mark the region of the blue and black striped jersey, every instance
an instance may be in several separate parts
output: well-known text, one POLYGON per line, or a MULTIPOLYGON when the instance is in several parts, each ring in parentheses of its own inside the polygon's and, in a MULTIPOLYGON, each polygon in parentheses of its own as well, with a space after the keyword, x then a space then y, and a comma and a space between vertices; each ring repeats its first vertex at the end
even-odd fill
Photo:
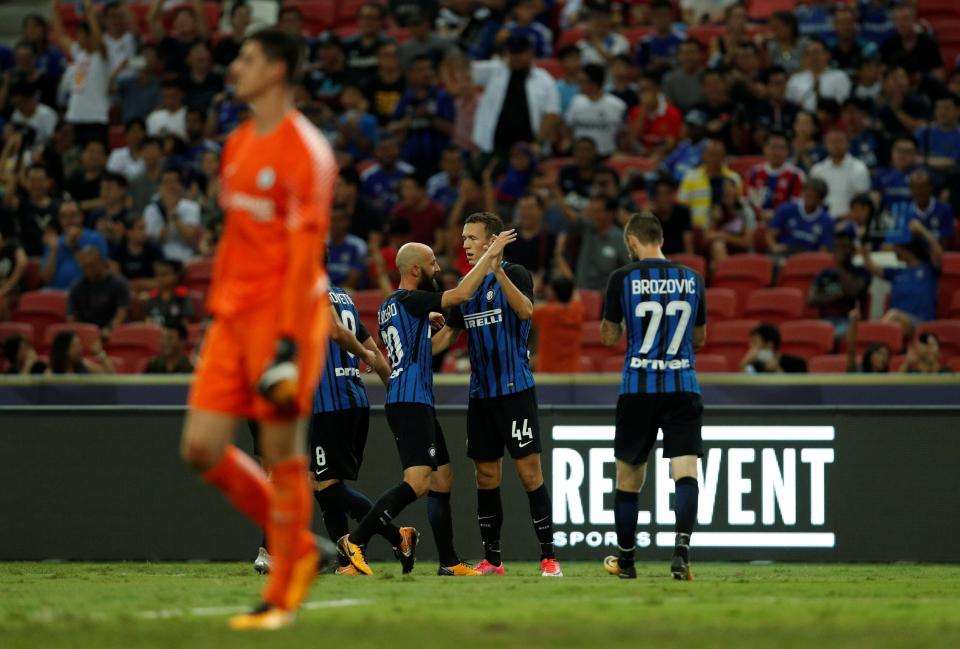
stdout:
POLYGON ((625 322, 627 346, 620 393, 652 393, 701 392, 696 375, 693 345, 693 329, 706 323, 706 309, 703 278, 690 268, 668 260, 655 258, 641 260, 619 269, 610 275, 603 319, 615 323, 625 322))
MULTIPOLYGON (((315 393, 313 409, 314 413, 325 413, 354 408, 369 407, 365 387, 360 372, 358 358, 329 339, 324 370, 315 393)), ((371 336, 360 320, 358 312, 350 296, 342 288, 330 286, 329 298, 344 326, 354 334, 362 344, 371 336)))
MULTIPOLYGON (((486 276, 477 292, 466 302, 451 310, 449 323, 452 328, 467 330, 471 367, 471 378, 469 396, 473 398, 488 398, 511 394, 533 388, 534 382, 528 359, 528 342, 531 320, 521 320, 510 306, 494 274, 490 273, 486 276)), ((508 277, 523 294, 533 301, 533 284, 530 272, 521 265, 504 263, 503 267, 508 277)))
POLYGON ((385 345, 392 370, 387 389, 386 403, 421 403, 433 406, 431 328, 429 320, 429 312, 441 312, 442 294, 428 291, 400 289, 396 291, 381 305, 378 315, 381 339, 385 345))

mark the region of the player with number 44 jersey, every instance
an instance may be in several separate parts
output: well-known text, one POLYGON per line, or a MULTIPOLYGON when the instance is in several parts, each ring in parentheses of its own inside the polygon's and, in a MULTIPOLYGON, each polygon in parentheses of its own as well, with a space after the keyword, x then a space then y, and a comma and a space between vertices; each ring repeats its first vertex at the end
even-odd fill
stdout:
POLYGON ((440 560, 439 575, 444 576, 475 576, 477 572, 460 560, 454 548, 450 493, 453 478, 446 443, 435 414, 432 387, 432 329, 443 325, 442 311, 463 303, 473 295, 492 267, 501 263, 504 246, 516 239, 516 233, 512 230, 499 235, 458 287, 441 293, 437 282, 440 268, 433 250, 421 243, 407 243, 397 253, 397 265, 401 276, 400 287, 379 307, 378 318, 381 338, 386 348, 392 369, 387 389, 385 413, 397 445, 403 470, 403 480, 383 494, 353 532, 340 538, 338 547, 343 556, 361 573, 369 575, 373 572, 365 560, 363 547, 380 526, 387 524, 405 508, 428 492, 428 518, 434 534, 440 560))
MULTIPOLYGON (((543 476, 540 460, 541 445, 538 409, 533 378, 528 361, 528 343, 533 307, 533 282, 529 270, 517 264, 501 264, 490 271, 470 299, 452 310, 446 327, 435 336, 435 349, 439 351, 451 345, 463 330, 467 331, 471 365, 471 377, 467 421, 467 453, 476 465, 478 520, 485 558, 475 569, 484 575, 503 575, 500 534, 504 518, 500 490, 504 447, 513 459, 522 485, 528 496, 531 517, 541 550, 541 576, 560 577, 562 572, 554 550, 551 500, 543 476)), ((462 234, 463 244, 469 263, 476 264, 504 227, 501 218, 490 212, 477 212, 465 218, 462 234)))
POLYGON ((615 346, 626 329, 627 347, 616 414, 615 447, 617 478, 614 509, 619 555, 605 558, 605 570, 622 578, 636 578, 634 559, 638 512, 638 495, 645 480, 647 459, 657 439, 658 429, 663 431, 664 456, 671 459, 671 475, 675 482, 676 542, 671 572, 677 580, 691 580, 689 548, 698 505, 697 459, 703 455, 701 431, 703 409, 695 369, 694 351, 703 347, 706 339, 706 309, 703 278, 693 270, 663 257, 663 230, 656 216, 634 214, 625 227, 625 241, 634 262, 612 273, 607 289, 600 341, 607 346, 615 346))

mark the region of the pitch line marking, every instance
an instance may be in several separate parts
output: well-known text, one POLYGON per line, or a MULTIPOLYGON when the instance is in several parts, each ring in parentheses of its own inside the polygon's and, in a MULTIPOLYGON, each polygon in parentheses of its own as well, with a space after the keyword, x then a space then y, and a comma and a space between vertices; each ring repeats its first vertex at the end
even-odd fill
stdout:
MULTIPOLYGON (((143 619, 157 620, 188 616, 200 617, 229 615, 241 613, 250 610, 245 606, 223 606, 219 607, 196 607, 188 609, 170 609, 140 612, 137 616, 143 619)), ((302 603, 301 608, 305 610, 312 610, 334 608, 341 608, 366 604, 367 600, 353 599, 339 599, 337 600, 314 601, 302 603)))

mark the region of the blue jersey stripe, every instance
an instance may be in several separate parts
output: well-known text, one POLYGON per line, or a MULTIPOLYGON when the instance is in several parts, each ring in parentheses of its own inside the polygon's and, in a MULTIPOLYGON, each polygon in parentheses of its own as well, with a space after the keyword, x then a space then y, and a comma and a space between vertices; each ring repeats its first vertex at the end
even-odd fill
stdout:
POLYGON ((398 298, 399 291, 393 294, 382 304, 378 315, 381 339, 385 344, 392 367, 392 374, 387 388, 386 403, 421 403, 433 406, 432 381, 433 377, 432 364, 431 329, 427 318, 415 316, 409 312, 398 298))
MULTIPOLYGON (((359 359, 329 339, 323 373, 315 391, 313 413, 323 413, 368 406, 368 399, 359 368, 359 359)), ((343 324, 355 334, 360 321, 359 314, 349 294, 338 287, 330 287, 329 298, 343 324)))

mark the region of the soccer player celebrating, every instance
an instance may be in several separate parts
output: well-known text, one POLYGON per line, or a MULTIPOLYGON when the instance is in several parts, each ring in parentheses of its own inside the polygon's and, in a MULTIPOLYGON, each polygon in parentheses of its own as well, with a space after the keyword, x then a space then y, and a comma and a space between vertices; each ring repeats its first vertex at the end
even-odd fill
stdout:
POLYGON ((308 530, 312 511, 301 419, 308 414, 322 364, 331 313, 321 261, 337 167, 331 150, 314 126, 293 107, 293 90, 300 63, 300 43, 278 30, 266 29, 248 37, 232 67, 236 96, 251 106, 253 117, 229 136, 223 152, 221 201, 227 212, 226 224, 217 254, 207 307, 215 318, 207 333, 190 395, 181 448, 183 458, 236 507, 266 531, 273 563, 262 594, 262 605, 252 612, 230 619, 234 629, 276 629, 290 624, 316 573, 318 560, 315 538, 308 530), (261 452, 270 475, 231 443, 239 420, 251 417, 259 422, 261 452))
POLYGON ((645 480, 647 459, 661 428, 664 438, 664 456, 670 458, 671 474, 675 482, 676 541, 671 571, 676 580, 691 580, 689 547, 698 507, 697 459, 702 455, 701 421, 703 409, 694 364, 694 351, 703 347, 706 337, 706 309, 703 278, 690 268, 668 260, 662 255, 663 233, 659 220, 655 216, 634 214, 625 227, 625 240, 634 263, 614 271, 609 280, 601 329, 601 342, 608 346, 616 345, 626 327, 627 348, 616 415, 615 450, 617 473, 614 511, 620 556, 605 558, 606 572, 628 579, 636 578, 634 560, 639 494, 645 480))
POLYGON ((402 510, 428 492, 428 517, 435 537, 440 559, 439 576, 476 576, 476 572, 460 560, 454 549, 450 494, 453 478, 446 443, 435 414, 432 387, 432 325, 442 322, 441 312, 466 302, 476 291, 491 268, 501 265, 504 246, 517 239, 515 231, 511 230, 497 236, 458 287, 442 293, 438 292, 439 265, 433 252, 428 246, 415 242, 406 244, 398 250, 397 265, 401 275, 400 287, 381 305, 378 315, 381 338, 385 345, 392 369, 387 390, 385 410, 388 423, 395 437, 403 469, 403 481, 383 494, 355 530, 339 539, 338 548, 358 571, 367 575, 373 575, 361 549, 379 528, 388 523, 402 510))
MULTIPOLYGON (((314 496, 321 509, 328 533, 335 539, 348 534, 348 517, 360 521, 370 510, 373 504, 365 495, 345 485, 344 481, 357 479, 367 438, 370 408, 359 366, 360 358, 379 375, 387 386, 391 371, 359 317, 358 311, 349 294, 339 287, 330 287, 329 295, 337 325, 332 328, 326 358, 326 366, 316 391, 308 433, 309 438, 310 466, 313 476, 314 496)), ((390 542, 405 574, 412 571, 419 534, 413 527, 398 528, 388 522, 374 530, 390 542)), ((359 574, 345 557, 341 556, 337 574, 359 574)))
MULTIPOLYGON (((528 365, 528 340, 533 309, 533 284, 531 274, 521 265, 504 263, 490 269, 470 299, 452 311, 447 326, 435 336, 435 348, 444 349, 455 341, 462 330, 467 329, 472 370, 469 395, 467 429, 467 454, 476 464, 478 519, 485 557, 475 568, 480 574, 503 575, 500 538, 503 516, 500 488, 504 447, 508 449, 528 498, 535 531, 541 546, 541 576, 560 577, 562 573, 554 552, 551 502, 543 477, 540 459, 541 446, 537 404, 533 377, 528 365)), ((503 229, 502 219, 496 214, 481 212, 469 216, 463 225, 462 240, 468 261, 477 267, 485 251, 503 229)))

